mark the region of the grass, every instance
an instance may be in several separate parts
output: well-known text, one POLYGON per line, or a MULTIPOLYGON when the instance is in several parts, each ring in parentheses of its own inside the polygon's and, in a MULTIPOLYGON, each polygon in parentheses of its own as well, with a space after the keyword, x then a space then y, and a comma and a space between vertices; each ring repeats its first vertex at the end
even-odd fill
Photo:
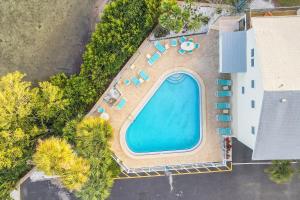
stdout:
POLYGON ((94 22, 93 9, 97 0, 47 0, 43 1, 37 0, 18 1, 12 0, 8 0, 0 2, 0 22, 1 26, 0 33, 0 76, 12 71, 19 70, 26 73, 29 80, 47 80, 48 77, 59 72, 73 73, 77 71, 81 63, 81 55, 90 33, 94 22))
POLYGON ((295 6, 300 6, 300 0, 277 0, 277 1, 279 5, 280 6, 284 7, 295 6))

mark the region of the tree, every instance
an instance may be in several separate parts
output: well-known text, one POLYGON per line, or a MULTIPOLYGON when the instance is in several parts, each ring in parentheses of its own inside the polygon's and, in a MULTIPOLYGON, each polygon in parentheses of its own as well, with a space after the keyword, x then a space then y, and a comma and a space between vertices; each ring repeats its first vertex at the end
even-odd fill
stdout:
POLYGON ((109 141, 112 136, 112 129, 108 122, 96 117, 91 117, 83 119, 77 126, 76 129, 76 148, 79 154, 84 157, 88 158, 91 164, 91 171, 90 178, 86 185, 81 189, 83 190, 77 192, 77 196, 78 196, 82 199, 93 199, 102 200, 106 199, 109 195, 113 182, 113 178, 120 172, 118 165, 114 161, 111 156, 109 141))
POLYGON ((293 176, 294 172, 294 170, 291 165, 291 162, 287 160, 283 160, 279 161, 279 160, 272 161, 272 165, 265 170, 265 172, 269 175, 269 179, 274 182, 278 184, 286 183, 290 181, 293 176))
POLYGON ((176 0, 163 0, 160 7, 161 13, 159 20, 160 25, 168 30, 173 31, 177 33, 181 31, 185 28, 188 30, 195 30, 200 28, 201 26, 201 14, 197 14, 193 9, 194 4, 193 4, 192 0, 185 0, 185 2, 183 6, 181 8, 178 4, 176 0))
POLYGON ((174 31, 177 33, 181 31, 183 29, 184 25, 183 14, 181 9, 176 0, 163 0, 161 4, 161 9, 160 7, 161 13, 159 20, 160 25, 168 30, 174 31))
POLYGON ((0 78, 0 129, 9 129, 13 130, 20 127, 26 126, 32 116, 33 109, 34 109, 37 97, 37 89, 31 89, 31 83, 26 81, 21 80, 26 76, 25 75, 17 71, 16 72, 10 73, 0 78))
POLYGON ((87 182, 89 174, 89 164, 86 160, 81 157, 78 157, 73 151, 70 145, 64 140, 57 138, 52 137, 43 141, 39 141, 39 143, 37 147, 36 152, 33 156, 33 161, 37 168, 42 171, 47 175, 53 176, 56 175, 58 176, 65 187, 71 190, 78 190, 87 182))
POLYGON ((41 82, 40 84, 39 82, 40 90, 38 102, 38 109, 37 113, 39 118, 42 122, 49 122, 49 120, 57 117, 60 113, 64 111, 69 102, 68 103, 68 99, 64 99, 63 96, 63 91, 58 87, 54 85, 53 85, 49 82, 41 82))

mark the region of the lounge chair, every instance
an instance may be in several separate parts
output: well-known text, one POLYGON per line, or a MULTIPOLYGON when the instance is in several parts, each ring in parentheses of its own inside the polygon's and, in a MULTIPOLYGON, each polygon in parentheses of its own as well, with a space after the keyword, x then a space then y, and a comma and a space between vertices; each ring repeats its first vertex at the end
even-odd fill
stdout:
POLYGON ((233 118, 229 115, 223 114, 218 115, 216 116, 216 120, 222 122, 230 122, 232 119, 233 118))
POLYGON ((162 55, 158 52, 154 53, 148 60, 148 64, 151 65, 153 65, 160 57, 162 55))
POLYGON ((186 52, 189 54, 193 53, 193 50, 190 50, 186 52))
POLYGON ((123 98, 121 98, 121 99, 116 106, 117 109, 120 110, 125 106, 126 102, 127 101, 123 98))
POLYGON ((139 75, 143 80, 148 81, 149 80, 149 76, 145 71, 141 70, 139 73, 139 75))
POLYGON ((189 38, 188 41, 193 42, 194 42, 194 39, 193 38, 189 38))
POLYGON ((179 38, 179 42, 182 43, 186 41, 186 37, 182 36, 179 38))
POLYGON ((124 82, 124 83, 126 86, 130 85, 131 81, 129 79, 125 79, 124 82))
POLYGON ((157 40, 154 44, 155 48, 161 53, 165 53, 166 52, 166 48, 158 41, 157 40))
POLYGON ((195 49, 197 49, 201 46, 200 45, 199 43, 195 43, 195 49))
POLYGON ((177 45, 177 39, 171 39, 170 41, 170 45, 174 47, 178 46, 177 45))
POLYGON ((228 128, 217 128, 217 132, 221 135, 227 136, 232 134, 232 132, 231 128, 227 127, 228 128))
POLYGON ((232 96, 232 92, 230 91, 217 91, 216 94, 217 97, 231 97, 232 96))
POLYGON ((100 105, 97 109, 97 112, 100 113, 104 113, 105 111, 106 110, 102 107, 100 105))
POLYGON ((135 65, 133 64, 129 66, 131 67, 130 68, 133 70, 135 67, 135 65))
POLYGON ((232 85, 232 81, 231 80, 221 79, 217 79, 216 82, 218 85, 225 86, 231 86, 232 85))
POLYGON ((231 107, 230 103, 226 102, 219 102, 221 103, 216 103, 215 105, 216 109, 221 109, 219 110, 226 109, 230 109, 231 107))
POLYGON ((132 77, 131 80, 133 84, 137 87, 140 86, 141 82, 140 81, 137 77, 132 77))
POLYGON ((178 52, 179 54, 183 55, 187 52, 185 50, 181 49, 179 49, 178 52))

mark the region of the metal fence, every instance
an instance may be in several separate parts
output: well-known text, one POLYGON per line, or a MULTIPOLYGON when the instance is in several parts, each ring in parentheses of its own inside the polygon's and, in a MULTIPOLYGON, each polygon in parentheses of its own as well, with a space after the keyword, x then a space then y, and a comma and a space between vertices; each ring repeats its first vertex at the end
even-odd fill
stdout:
POLYGON ((113 155, 114 160, 119 164, 122 170, 120 174, 116 179, 138 178, 153 177, 157 176, 174 175, 198 174, 204 173, 227 172, 232 171, 232 165, 231 161, 227 159, 227 153, 228 155, 225 139, 223 136, 221 140, 222 146, 223 161, 221 162, 194 163, 186 164, 173 165, 161 166, 152 167, 134 168, 129 168, 115 155, 113 155))

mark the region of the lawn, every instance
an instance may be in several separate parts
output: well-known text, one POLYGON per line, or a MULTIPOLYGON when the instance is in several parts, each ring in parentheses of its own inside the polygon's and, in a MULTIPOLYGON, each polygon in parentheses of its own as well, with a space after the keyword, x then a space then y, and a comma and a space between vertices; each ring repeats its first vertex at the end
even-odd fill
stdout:
POLYGON ((28 74, 27 79, 34 80, 46 80, 49 76, 57 73, 63 71, 67 73, 73 73, 78 70, 81 63, 81 55, 95 21, 95 7, 97 0, 42 0, 31 0, 23 1, 7 0, 0 3, 0 22, 1 26, 0 33, 0 76, 12 71, 19 70, 28 74))
POLYGON ((300 6, 300 0, 277 0, 277 1, 279 5, 280 6, 284 6, 282 7, 288 6, 286 7, 291 6, 300 6))

